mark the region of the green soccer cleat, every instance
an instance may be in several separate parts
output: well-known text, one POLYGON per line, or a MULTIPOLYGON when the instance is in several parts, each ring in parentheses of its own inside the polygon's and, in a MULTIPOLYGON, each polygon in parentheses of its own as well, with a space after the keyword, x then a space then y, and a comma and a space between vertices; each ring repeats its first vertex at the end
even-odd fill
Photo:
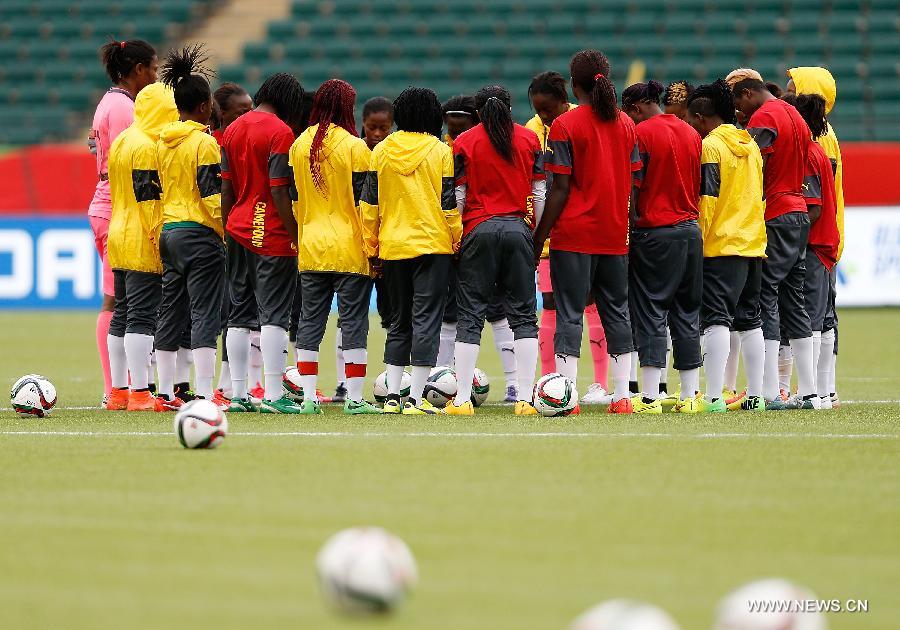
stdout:
POLYGON ((705 398, 700 400, 701 404, 701 411, 709 413, 725 413, 728 409, 724 398, 720 397, 713 401, 706 400, 705 398))
POLYGON ((323 415, 324 412, 318 402, 310 400, 294 404, 300 409, 299 414, 304 415, 323 415))
POLYGON ((778 398, 771 400, 765 400, 765 411, 783 411, 787 409, 784 401, 778 398))
POLYGON ((344 404, 344 413, 348 415, 380 415, 383 413, 381 409, 370 403, 364 400, 358 402, 350 400, 346 400, 344 404))
POLYGON ((740 409, 746 411, 765 411, 767 407, 764 399, 760 396, 747 396, 741 403, 740 409))
POLYGON ((249 398, 232 398, 228 407, 228 413, 255 412, 259 411, 254 404, 249 398))
POLYGON ((259 406, 260 413, 269 414, 297 414, 304 413, 298 405, 285 396, 276 400, 263 399, 259 406))

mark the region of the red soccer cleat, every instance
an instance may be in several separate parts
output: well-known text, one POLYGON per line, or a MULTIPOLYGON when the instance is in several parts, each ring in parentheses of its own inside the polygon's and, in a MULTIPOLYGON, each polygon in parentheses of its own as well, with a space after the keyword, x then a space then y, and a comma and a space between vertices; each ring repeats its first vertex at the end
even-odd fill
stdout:
POLYGON ((611 414, 633 414, 633 409, 631 399, 626 397, 610 404, 607 411, 611 414))

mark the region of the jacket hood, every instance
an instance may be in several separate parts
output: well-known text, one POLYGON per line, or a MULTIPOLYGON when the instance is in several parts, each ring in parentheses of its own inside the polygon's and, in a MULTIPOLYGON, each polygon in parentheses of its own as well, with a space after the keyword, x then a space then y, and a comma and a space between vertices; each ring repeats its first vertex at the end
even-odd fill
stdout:
POLYGON ((722 140, 735 157, 747 157, 751 152, 754 141, 750 135, 746 130, 736 128, 733 124, 722 124, 713 130, 710 134, 722 140))
POLYGON ((139 92, 135 101, 134 124, 148 135, 155 141, 158 140, 162 128, 168 124, 178 121, 179 115, 175 104, 173 91, 162 83, 155 83, 146 87, 139 92))
POLYGON ((424 161, 436 144, 440 143, 439 139, 431 134, 401 131, 395 131, 379 144, 379 148, 393 168, 402 175, 409 175, 424 161))
POLYGON ((207 125, 203 125, 194 121, 178 121, 170 123, 163 127, 160 133, 160 140, 167 146, 171 148, 177 147, 193 133, 207 133, 207 125))
POLYGON ((820 67, 797 67, 789 70, 788 74, 794 83, 798 94, 816 94, 822 96, 826 103, 826 114, 832 112, 836 99, 836 82, 832 75, 827 69, 820 67))

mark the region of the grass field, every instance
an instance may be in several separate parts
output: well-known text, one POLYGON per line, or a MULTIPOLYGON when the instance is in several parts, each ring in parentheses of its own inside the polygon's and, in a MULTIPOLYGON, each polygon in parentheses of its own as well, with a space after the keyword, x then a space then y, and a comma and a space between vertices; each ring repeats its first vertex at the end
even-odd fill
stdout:
MULTIPOLYGON (((710 628, 716 601, 733 587, 754 578, 778 574, 808 585, 822 598, 869 599, 869 613, 830 616, 831 629, 892 630, 898 627, 900 571, 900 403, 855 403, 833 412, 731 413, 721 417, 610 417, 595 409, 568 419, 517 419, 506 406, 482 409, 476 418, 373 417, 350 420, 332 410, 318 419, 232 415, 227 443, 214 452, 185 452, 171 433, 171 416, 64 409, 98 404, 101 386, 95 365, 94 316, 87 313, 39 314, 0 314, 0 381, 8 385, 25 372, 42 372, 58 386, 61 408, 48 420, 24 420, 0 411, 0 628, 135 629, 357 628, 518 630, 564 628, 577 613, 600 600, 621 596, 649 600, 669 609, 685 630, 710 628), (337 529, 360 524, 380 524, 405 538, 418 558, 422 585, 398 616, 366 622, 334 616, 321 604, 312 563, 320 544, 337 529)), ((900 400, 900 310, 842 312, 838 390, 845 401, 900 400)), ((487 331, 481 363, 499 395, 503 378, 487 331)), ((370 357, 373 376, 379 364, 381 333, 375 330, 370 357)), ((589 361, 583 362, 581 389, 588 381, 589 361)), ((334 379, 323 374, 323 390, 334 379)))

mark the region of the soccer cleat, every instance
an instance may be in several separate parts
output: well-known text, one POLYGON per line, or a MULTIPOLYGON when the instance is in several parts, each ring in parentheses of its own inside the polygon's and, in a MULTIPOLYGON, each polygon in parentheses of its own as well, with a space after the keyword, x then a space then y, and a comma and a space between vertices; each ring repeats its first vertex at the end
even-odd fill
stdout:
POLYGON ((334 395, 331 397, 330 402, 335 403, 345 403, 347 400, 347 389, 343 383, 339 383, 336 388, 334 395))
POLYGON ((517 401, 515 404, 514 414, 518 416, 523 416, 538 415, 538 412, 534 406, 530 402, 526 401, 517 401))
POLYGON ((344 404, 344 413, 348 415, 380 415, 383 413, 381 409, 370 403, 364 400, 358 402, 350 400, 346 400, 344 404))
POLYGON ((101 400, 100 408, 102 409, 106 409, 109 401, 109 396, 105 394, 104 394, 101 400))
POLYGON ((702 413, 703 412, 712 413, 725 413, 728 409, 726 403, 726 401, 722 396, 713 401, 706 400, 704 397, 699 400, 702 413))
POLYGON ((686 414, 695 414, 704 411, 704 406, 702 398, 692 397, 691 398, 683 399, 679 401, 675 408, 675 412, 686 414))
POLYGON ((787 402, 791 397, 790 390, 780 389, 779 394, 779 396, 783 402, 787 402))
POLYGON ((402 414, 405 415, 435 415, 443 413, 440 409, 434 407, 431 403, 426 400, 421 400, 418 404, 414 404, 411 399, 404 404, 402 414))
MULTIPOLYGON (((296 404, 291 401, 293 405, 299 408, 298 414, 305 415, 320 415, 325 414, 317 401, 304 401, 296 404)), ((278 413, 295 413, 293 412, 283 411, 278 413)), ((267 411, 260 410, 264 413, 268 413, 267 411)))
POLYGON ((382 413, 387 414, 401 414, 403 409, 403 404, 398 397, 397 399, 387 399, 383 405, 382 413))
POLYGON ((784 401, 779 396, 772 400, 766 400, 765 405, 765 411, 782 411, 787 409, 784 401))
POLYGON ((841 406, 841 402, 839 397, 837 393, 831 393, 830 397, 831 401, 831 409, 839 409, 841 406))
POLYGON ((280 399, 274 400, 263 399, 259 407, 259 412, 266 414, 301 414, 301 407, 287 397, 283 396, 280 399))
POLYGON ((632 399, 628 398, 623 398, 610 404, 607 410, 607 413, 612 414, 632 414, 633 410, 632 399))
POLYGON ((659 400, 664 410, 669 410, 673 409, 678 405, 680 393, 680 389, 675 392, 676 393, 670 394, 666 392, 661 392, 659 400))
POLYGON ((173 397, 170 401, 166 395, 160 395, 156 397, 156 404, 155 411, 160 412, 164 412, 177 411, 184 404, 182 400, 177 397, 173 397))
POLYGON ((748 396, 741 402, 740 409, 747 411, 766 411, 766 404, 764 399, 760 396, 748 396))
POLYGON ((722 393, 727 409, 732 411, 740 409, 743 401, 746 397, 747 393, 746 389, 739 393, 725 389, 722 393))
POLYGON ((239 412, 257 412, 258 410, 257 405, 248 398, 231 398, 228 411, 232 413, 239 412))
POLYGON ((184 403, 189 402, 195 399, 196 397, 195 393, 191 390, 189 383, 181 383, 175 385, 174 393, 176 398, 180 399, 184 403))
POLYGON ((250 397, 261 400, 265 398, 265 392, 264 388, 260 382, 256 383, 255 387, 251 388, 249 392, 250 397))
POLYGON ((833 406, 831 397, 827 395, 819 397, 820 405, 819 409, 824 410, 832 410, 833 406))
POLYGON ((130 390, 127 388, 113 388, 110 393, 105 408, 108 410, 126 410, 128 406, 130 395, 130 390))
POLYGON ((508 385, 506 389, 506 395, 503 402, 506 403, 514 403, 518 402, 518 390, 517 386, 513 385, 508 385))
POLYGON ((142 391, 132 391, 130 394, 127 406, 127 411, 156 411, 156 400, 149 390, 142 391))
POLYGON ((444 413, 448 415, 471 416, 475 416, 474 406, 471 401, 467 401, 460 405, 455 404, 454 400, 449 400, 444 409, 444 413))
POLYGON ((217 389, 214 393, 212 401, 219 406, 222 411, 227 411, 231 401, 230 398, 226 397, 222 389, 217 389))
POLYGON ((608 393, 602 385, 598 383, 594 383, 589 386, 587 391, 580 401, 581 404, 602 405, 609 405, 612 401, 612 395, 608 393))
POLYGON ((632 413, 639 414, 662 414, 663 412, 662 402, 659 398, 648 403, 640 396, 631 398, 632 409, 632 413))

